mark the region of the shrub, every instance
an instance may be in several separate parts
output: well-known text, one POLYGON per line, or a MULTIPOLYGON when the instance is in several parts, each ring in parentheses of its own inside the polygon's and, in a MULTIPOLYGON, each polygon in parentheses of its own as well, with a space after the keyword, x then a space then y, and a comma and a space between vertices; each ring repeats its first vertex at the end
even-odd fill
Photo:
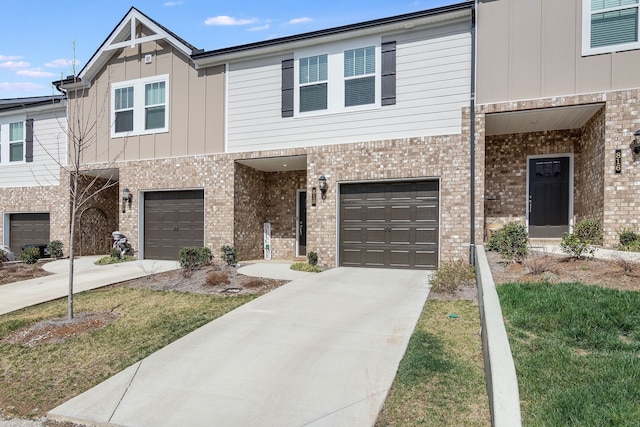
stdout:
POLYGON ((562 239, 560 246, 562 251, 571 257, 578 259, 582 259, 586 255, 593 256, 595 252, 594 244, 602 243, 603 233, 599 221, 587 219, 577 222, 572 233, 564 233, 562 239))
POLYGON ((212 286, 225 285, 230 283, 230 278, 228 272, 220 271, 212 271, 207 274, 205 284, 208 286, 212 286))
POLYGON ((316 265, 311 265, 307 263, 303 262, 298 262, 291 265, 290 269, 298 271, 308 272, 312 272, 317 273, 322 271, 321 268, 316 265))
POLYGON ((545 272, 554 273, 554 263, 552 258, 548 255, 528 255, 522 262, 523 266, 528 270, 530 274, 535 275, 539 275, 545 273, 545 272))
POLYGON ((622 251, 640 252, 640 234, 636 232, 632 229, 623 229, 618 232, 619 236, 619 244, 618 249, 622 251))
POLYGON ((228 245, 223 245, 220 250, 221 250, 222 259, 225 260, 228 265, 231 265, 236 263, 238 258, 238 252, 236 248, 232 246, 228 245), (232 258, 227 255, 228 252, 232 253, 232 258))
POLYGON ((439 267, 431 277, 429 283, 433 290, 448 293, 452 293, 462 286, 473 286, 476 282, 475 271, 473 266, 466 261, 459 259, 439 263, 439 267))
POLYGON ((112 248, 110 253, 110 257, 113 258, 119 259, 121 256, 122 255, 120 249, 116 248, 112 248))
POLYGON ((180 250, 178 255, 180 267, 183 269, 183 275, 186 277, 190 276, 192 272, 210 263, 213 257, 211 250, 207 247, 195 248, 197 247, 185 247, 180 250))
POLYGON ((493 233, 487 244, 487 249, 499 252, 505 260, 519 262, 528 254, 528 237, 526 228, 523 224, 513 221, 506 224, 503 228, 498 230, 493 233))
POLYGON ((113 255, 103 257, 97 260, 94 264, 99 265, 106 265, 119 263, 133 261, 137 259, 133 256, 126 255, 122 257, 120 255, 120 251, 118 251, 118 255, 117 256, 113 256, 113 255))
POLYGON ((614 256, 613 261, 614 259, 614 262, 618 267, 622 269, 622 275, 627 276, 631 275, 638 266, 638 264, 632 261, 626 259, 620 256, 614 256))
POLYGON ((316 252, 310 251, 307 255, 308 260, 308 264, 311 266, 316 266, 318 261, 318 255, 316 252))
POLYGON ((49 252, 52 258, 60 259, 64 256, 63 253, 62 246, 63 248, 63 243, 59 240, 52 240, 54 241, 50 241, 47 245, 47 249, 49 252))
POLYGON ((40 249, 36 247, 28 247, 30 248, 25 248, 22 252, 20 256, 20 259, 24 262, 28 264, 33 264, 37 262, 40 257, 40 249))
POLYGON ((0 249, 0 268, 2 267, 3 263, 8 261, 7 253, 4 250, 0 249))
POLYGON ((574 227, 573 232, 579 239, 592 245, 598 245, 602 244, 603 238, 603 232, 601 223, 599 221, 591 219, 585 219, 576 223, 574 227))

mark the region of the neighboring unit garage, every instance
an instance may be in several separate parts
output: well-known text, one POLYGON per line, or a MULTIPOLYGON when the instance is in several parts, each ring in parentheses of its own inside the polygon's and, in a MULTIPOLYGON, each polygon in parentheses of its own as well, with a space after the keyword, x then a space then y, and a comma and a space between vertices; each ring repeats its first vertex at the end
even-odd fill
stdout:
POLYGON ((151 259, 177 260, 179 249, 189 246, 200 247, 204 246, 204 190, 189 190, 187 191, 170 191, 148 192, 144 193, 144 258, 151 259))
POLYGON ((9 246, 17 257, 22 252, 21 248, 26 245, 30 244, 45 245, 49 243, 50 235, 50 217, 49 213, 18 213, 9 215, 9 246))
POLYGON ((436 269, 438 264, 439 208, 439 182, 435 180, 425 181, 357 183, 340 185, 340 210, 339 253, 341 266, 396 268, 436 269))

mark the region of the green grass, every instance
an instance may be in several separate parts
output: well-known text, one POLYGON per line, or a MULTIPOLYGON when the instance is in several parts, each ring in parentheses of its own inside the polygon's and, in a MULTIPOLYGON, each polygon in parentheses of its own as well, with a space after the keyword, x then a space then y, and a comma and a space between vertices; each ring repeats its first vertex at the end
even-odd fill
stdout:
POLYGON ((518 376, 524 426, 625 426, 638 425, 640 418, 640 292, 625 292, 575 283, 549 284, 538 283, 534 284, 504 284, 498 289, 518 376))
POLYGON ((42 320, 66 317, 66 300, 59 300, 0 316, 0 411, 8 415, 24 417, 41 416, 59 404, 99 383, 130 365, 195 329, 251 300, 255 296, 239 296, 224 298, 210 295, 119 288, 78 294, 75 298, 75 313, 113 311, 122 314, 115 322, 101 329, 86 333, 58 344, 42 344, 32 347, 8 343, 2 339, 22 327, 36 323, 42 320))
POLYGON ((483 365, 480 331, 480 323, 478 307, 469 301, 428 300, 399 367, 394 383, 376 424, 378 427, 387 426, 490 426, 489 409, 483 365), (453 313, 457 314, 458 318, 453 319, 448 316, 453 313))

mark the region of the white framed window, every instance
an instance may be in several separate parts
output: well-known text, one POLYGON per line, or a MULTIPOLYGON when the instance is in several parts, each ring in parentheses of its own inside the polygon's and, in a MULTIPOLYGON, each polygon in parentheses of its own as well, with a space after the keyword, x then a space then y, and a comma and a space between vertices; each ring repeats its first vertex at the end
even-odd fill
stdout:
POLYGON ((25 138, 26 134, 25 129, 25 121, 21 118, 14 116, 0 119, 0 164, 20 163, 25 162, 25 138))
POLYGON ((345 107, 349 107, 358 105, 375 104, 375 62, 376 64, 375 46, 348 50, 344 52, 345 103, 345 107))
POLYGON ((592 55, 640 48, 640 28, 639 24, 640 10, 640 0, 583 0, 582 5, 583 10, 582 15, 582 55, 592 55))
POLYGON ((294 116, 299 118, 327 114, 332 114, 380 108, 381 104, 380 90, 381 86, 381 39, 378 35, 364 38, 304 49, 294 52, 294 67, 295 83, 293 104, 294 116))
POLYGON ((111 137, 118 137, 168 132, 169 115, 169 108, 168 75, 163 75, 121 82, 112 84, 111 103, 112 120, 111 131, 111 137))
POLYGON ((320 110, 327 110, 328 101, 328 85, 327 81, 328 77, 328 54, 323 54, 299 59, 299 86, 300 112, 304 112, 320 110))
POLYGON ((24 122, 20 121, 20 122, 9 123, 9 162, 24 162, 24 122))

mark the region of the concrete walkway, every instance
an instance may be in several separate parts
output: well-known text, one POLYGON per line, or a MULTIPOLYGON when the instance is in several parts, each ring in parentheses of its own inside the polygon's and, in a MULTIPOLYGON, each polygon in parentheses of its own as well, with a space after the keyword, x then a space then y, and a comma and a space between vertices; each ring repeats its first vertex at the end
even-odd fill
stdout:
POLYGON ((293 281, 223 316, 153 354, 86 392, 52 410, 48 415, 52 419, 79 422, 92 425, 145 426, 371 426, 376 420, 428 294, 428 273, 423 271, 336 268, 319 274, 312 274, 293 281))
MULTIPOLYGON (((68 295, 69 270, 69 259, 49 262, 43 265, 43 269, 52 273, 51 275, 0 286, 0 315, 34 305, 64 297, 68 295)), ((164 261, 142 260, 110 265, 97 266, 93 263, 101 256, 89 256, 77 258, 74 263, 74 294, 120 282, 179 268, 177 261, 164 261)))

